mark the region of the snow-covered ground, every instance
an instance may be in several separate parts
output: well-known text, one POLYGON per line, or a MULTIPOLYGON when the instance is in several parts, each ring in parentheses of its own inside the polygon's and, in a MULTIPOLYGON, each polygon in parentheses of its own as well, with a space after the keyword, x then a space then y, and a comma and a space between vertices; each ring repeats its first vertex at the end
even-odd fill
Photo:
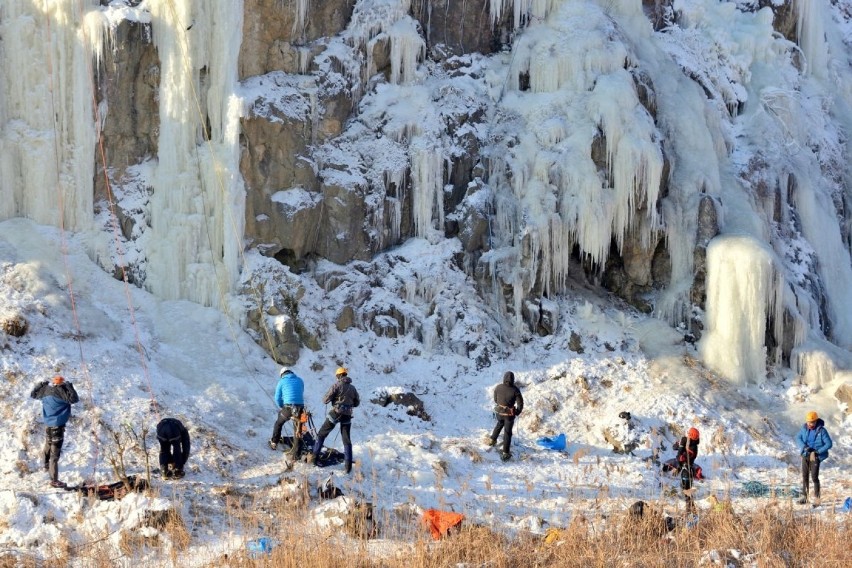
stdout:
MULTIPOLYGON (((852 463, 851 421, 825 389, 817 393, 786 376, 775 376, 760 387, 736 388, 698 364, 694 348, 669 326, 594 294, 579 282, 570 300, 562 300, 560 330, 550 337, 530 337, 510 354, 479 370, 477 363, 437 346, 432 353, 410 337, 378 338, 371 333, 327 331, 321 351, 303 350, 295 371, 305 379, 307 403, 318 426, 325 411, 321 401, 338 365, 346 365, 363 399, 352 424, 356 463, 352 476, 343 476, 342 466, 322 469, 299 463, 289 467, 282 454, 266 448, 275 415, 272 399, 279 367, 234 323, 217 311, 184 301, 163 301, 112 278, 89 260, 82 237, 17 219, 0 223, 0 318, 20 314, 28 320, 29 330, 23 337, 0 336, 0 519, 0 546, 38 556, 63 539, 77 546, 142 525, 146 510, 178 509, 192 524, 191 558, 201 560, 260 535, 231 522, 223 495, 231 490, 271 498, 289 485, 280 479, 306 480, 313 488, 330 474, 346 495, 364 497, 385 513, 403 506, 451 508, 501 530, 538 530, 566 525, 574 515, 625 509, 635 499, 658 500, 670 514, 684 509, 673 478, 662 477, 651 456, 672 457, 671 443, 692 425, 702 432, 699 460, 708 478, 697 491, 699 509, 708 507, 706 497, 732 498, 735 510, 750 510, 768 502, 742 496, 742 483, 756 480, 778 487, 799 487, 798 457, 793 438, 809 409, 823 416, 836 444, 822 470, 824 504, 816 514, 832 516, 852 488, 846 477, 852 463), (89 502, 78 494, 50 488, 39 457, 43 438, 40 403, 28 397, 33 384, 58 372, 74 383, 81 399, 68 426, 59 477, 70 484, 117 481, 107 461, 116 450, 101 422, 116 430, 148 431, 147 444, 157 445, 151 430, 162 416, 177 416, 191 429, 193 451, 184 481, 162 482, 154 476, 152 495, 132 494, 116 502, 89 502), (514 460, 504 463, 482 443, 493 424, 490 394, 505 370, 514 370, 527 404, 515 427, 514 460), (431 421, 408 415, 404 408, 370 402, 383 392, 412 392, 422 399, 431 421), (536 439, 561 433, 568 437, 567 451, 556 452, 537 447, 536 439), (637 444, 632 454, 617 454, 603 437, 606 428, 618 442, 637 444), (568 349, 572 332, 581 338, 582 354, 568 349), (618 414, 630 411, 632 430, 618 414)), ((417 239, 397 251, 393 271, 428 272, 436 260, 452 253, 417 239)), ((457 294, 451 299, 436 298, 437 309, 473 298, 470 283, 448 282, 457 294)), ((300 306, 304 313, 333 299, 308 288, 300 306)), ((145 475, 139 452, 127 451, 128 473, 145 475)), ((328 444, 341 448, 339 436, 332 434, 328 444)))

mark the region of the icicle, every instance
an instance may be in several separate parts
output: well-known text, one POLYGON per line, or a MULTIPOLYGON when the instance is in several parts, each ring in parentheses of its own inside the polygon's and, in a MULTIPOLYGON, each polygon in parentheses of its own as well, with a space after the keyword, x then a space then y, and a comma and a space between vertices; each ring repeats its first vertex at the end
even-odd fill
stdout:
POLYGON ((292 30, 294 34, 300 34, 304 31, 310 6, 310 0, 296 0, 296 17, 295 17, 292 30))
POLYGON ((394 84, 402 84, 410 82, 414 79, 414 74, 418 60, 424 56, 426 47, 424 40, 420 37, 414 20, 410 16, 405 16, 393 24, 388 31, 391 47, 390 61, 391 65, 391 73, 390 82, 394 84))
POLYGON ((433 212, 439 228, 443 229, 444 221, 443 196, 443 164, 444 160, 441 152, 420 138, 414 138, 411 143, 410 149, 411 155, 411 174, 413 193, 413 213, 416 236, 425 236, 434 228, 433 221, 433 212))
POLYGON ((808 64, 807 72, 818 77, 825 77, 827 73, 828 55, 825 39, 824 22, 825 15, 824 11, 829 2, 814 0, 795 0, 795 7, 797 18, 797 37, 808 64))

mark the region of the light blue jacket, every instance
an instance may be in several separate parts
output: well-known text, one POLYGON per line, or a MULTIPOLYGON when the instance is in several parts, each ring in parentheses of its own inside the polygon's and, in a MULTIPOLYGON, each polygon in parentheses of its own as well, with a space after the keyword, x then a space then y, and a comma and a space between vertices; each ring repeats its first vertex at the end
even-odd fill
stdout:
POLYGON ((826 460, 829 454, 828 450, 832 447, 833 443, 828 433, 824 427, 824 421, 821 419, 817 419, 815 426, 812 430, 808 429, 807 424, 804 423, 797 436, 800 452, 802 456, 806 456, 805 448, 811 448, 815 450, 820 461, 826 460))
POLYGON ((277 385, 274 400, 279 409, 285 405, 304 405, 304 383, 302 379, 293 372, 288 370, 281 377, 277 385))

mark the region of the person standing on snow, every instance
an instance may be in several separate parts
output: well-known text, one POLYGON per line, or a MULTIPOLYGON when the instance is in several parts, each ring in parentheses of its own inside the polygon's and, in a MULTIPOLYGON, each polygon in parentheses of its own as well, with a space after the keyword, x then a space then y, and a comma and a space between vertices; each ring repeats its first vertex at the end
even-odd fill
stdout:
POLYGON ((329 412, 318 434, 312 453, 309 457, 309 463, 316 463, 326 438, 339 422, 340 430, 344 448, 344 469, 346 474, 351 472, 353 454, 350 434, 353 409, 361 404, 357 390, 353 385, 346 368, 341 367, 336 370, 336 381, 323 398, 325 404, 332 403, 332 408, 329 412))
POLYGON ((79 401, 78 395, 71 382, 67 382, 62 376, 57 375, 50 381, 40 381, 31 392, 31 398, 41 400, 43 408, 43 417, 46 428, 46 440, 43 453, 44 459, 44 468, 49 474, 51 487, 65 488, 66 484, 58 480, 58 461, 64 441, 65 426, 71 415, 71 405, 79 401))
POLYGON ((159 462, 163 479, 179 479, 185 477, 184 467, 190 454, 190 436, 188 431, 180 420, 173 418, 164 418, 156 425, 156 434, 160 445, 159 462))
POLYGON ((494 446, 502 429, 503 437, 501 459, 507 462, 511 457, 510 448, 515 417, 520 415, 524 406, 524 401, 520 390, 516 385, 513 371, 508 371, 504 373, 502 384, 496 386, 493 393, 497 422, 488 441, 488 446, 494 446))
POLYGON ((290 420, 294 420, 294 435, 290 454, 297 457, 299 453, 301 426, 298 421, 304 409, 304 381, 290 369, 286 367, 282 367, 279 374, 279 380, 277 384, 274 399, 275 403, 279 410, 273 429, 272 436, 268 443, 270 449, 276 450, 281 437, 283 425, 290 420))
POLYGON ((811 411, 806 414, 806 421, 802 426, 796 438, 799 445, 802 462, 802 490, 803 494, 798 503, 803 504, 808 503, 809 485, 809 474, 813 482, 814 492, 814 505, 820 505, 820 486, 819 475, 820 463, 829 457, 828 450, 832 447, 833 443, 827 431, 824 427, 824 422, 815 411, 811 411))

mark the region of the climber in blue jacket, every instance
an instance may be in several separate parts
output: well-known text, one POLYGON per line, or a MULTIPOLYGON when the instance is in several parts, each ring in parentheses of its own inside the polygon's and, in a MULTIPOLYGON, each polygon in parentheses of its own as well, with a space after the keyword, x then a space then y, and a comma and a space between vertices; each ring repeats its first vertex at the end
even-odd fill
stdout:
POLYGON ((802 477, 803 483, 802 496, 799 501, 800 505, 808 502, 809 486, 809 474, 813 482, 814 492, 814 505, 818 505, 820 501, 820 486, 819 475, 820 463, 829 457, 828 450, 832 447, 833 443, 827 431, 824 427, 824 422, 815 411, 811 411, 806 414, 806 420, 798 434, 797 439, 802 459, 802 477))

